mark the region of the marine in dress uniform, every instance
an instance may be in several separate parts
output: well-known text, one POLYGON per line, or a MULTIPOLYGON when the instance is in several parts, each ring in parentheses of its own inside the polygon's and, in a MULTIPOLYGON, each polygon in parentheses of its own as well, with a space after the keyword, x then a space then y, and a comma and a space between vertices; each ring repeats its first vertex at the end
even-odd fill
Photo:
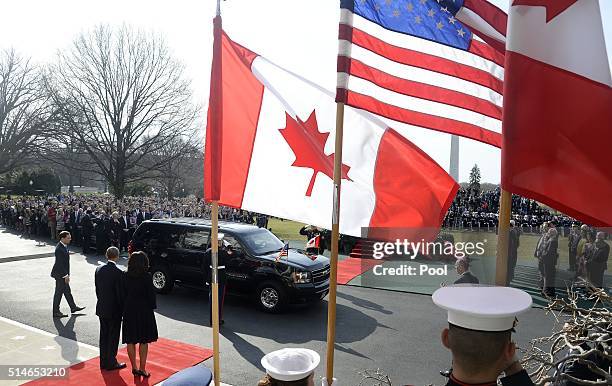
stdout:
MULTIPOLYGON (((297 385, 314 385, 314 373, 320 362, 320 357, 318 353, 310 349, 296 348, 284 348, 265 355, 261 360, 261 364, 266 372, 266 376, 258 384, 258 386, 267 386, 275 383, 273 381, 290 382, 297 385)), ((327 385, 326 381, 324 381, 323 385, 327 385)))
POLYGON ((516 357, 516 347, 511 338, 517 316, 528 310, 532 303, 531 296, 521 290, 509 287, 451 286, 437 289, 432 296, 433 302, 439 307, 447 310, 449 327, 442 331, 442 344, 451 350, 453 358, 453 367, 447 386, 496 386, 499 375, 504 374, 500 381, 503 386, 527 386, 534 385, 516 357))

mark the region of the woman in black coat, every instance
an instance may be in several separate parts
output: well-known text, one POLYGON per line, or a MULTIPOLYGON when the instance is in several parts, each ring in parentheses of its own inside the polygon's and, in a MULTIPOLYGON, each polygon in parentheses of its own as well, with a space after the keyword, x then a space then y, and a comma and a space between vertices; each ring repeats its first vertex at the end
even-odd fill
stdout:
POLYGON ((148 343, 158 340, 158 334, 154 312, 156 305, 156 297, 151 277, 148 272, 149 262, 147 255, 140 250, 131 254, 128 263, 128 269, 125 275, 125 287, 126 291, 124 312, 123 313, 122 342, 127 345, 128 354, 132 367, 132 373, 146 378, 151 375, 145 370, 148 350, 148 343), (139 344, 139 353, 140 359, 138 367, 136 360, 136 344, 139 344))

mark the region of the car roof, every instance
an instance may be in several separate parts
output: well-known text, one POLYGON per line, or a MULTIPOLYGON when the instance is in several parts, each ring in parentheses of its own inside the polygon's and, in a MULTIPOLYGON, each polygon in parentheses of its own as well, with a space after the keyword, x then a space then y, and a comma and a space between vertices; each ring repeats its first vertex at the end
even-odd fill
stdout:
MULTIPOLYGON (((211 220, 199 218, 181 217, 182 218, 153 219, 144 221, 143 223, 156 224, 176 225, 183 226, 190 226, 210 228, 213 225, 211 220)), ((248 233, 261 228, 254 225, 224 221, 219 221, 218 226, 220 231, 229 231, 235 233, 248 233)))

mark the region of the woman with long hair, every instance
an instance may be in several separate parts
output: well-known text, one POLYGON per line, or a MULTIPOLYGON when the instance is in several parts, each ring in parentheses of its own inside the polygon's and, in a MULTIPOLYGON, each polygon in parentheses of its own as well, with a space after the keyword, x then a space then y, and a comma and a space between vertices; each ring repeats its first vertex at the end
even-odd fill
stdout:
POLYGON ((147 378, 151 375, 146 370, 146 365, 148 350, 148 344, 158 339, 158 334, 154 312, 156 305, 156 297, 151 277, 148 272, 149 262, 147 255, 140 250, 131 254, 128 263, 128 269, 126 273, 126 285, 125 307, 123 313, 122 342, 127 345, 127 349, 132 368, 132 374, 147 378), (136 360, 136 344, 139 344, 139 364, 136 360))

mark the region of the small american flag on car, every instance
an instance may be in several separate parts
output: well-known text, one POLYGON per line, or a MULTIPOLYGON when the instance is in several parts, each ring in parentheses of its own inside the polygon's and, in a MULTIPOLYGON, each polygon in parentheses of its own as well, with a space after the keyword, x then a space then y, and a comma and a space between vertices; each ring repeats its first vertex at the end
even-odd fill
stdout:
POLYGON ((283 246, 275 260, 278 261, 283 257, 288 257, 289 244, 287 243, 283 246))

